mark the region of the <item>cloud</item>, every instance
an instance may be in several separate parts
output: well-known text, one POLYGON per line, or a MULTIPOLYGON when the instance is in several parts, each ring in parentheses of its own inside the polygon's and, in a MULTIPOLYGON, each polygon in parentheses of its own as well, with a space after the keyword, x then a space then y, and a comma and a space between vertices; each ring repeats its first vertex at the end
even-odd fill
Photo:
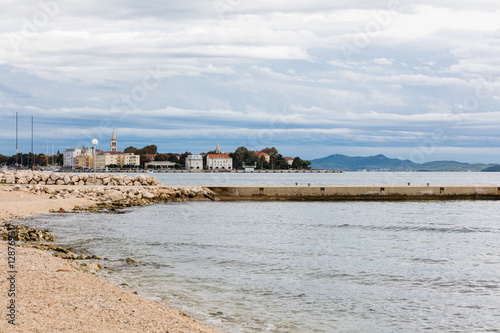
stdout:
POLYGON ((385 58, 377 58, 372 61, 372 62, 379 65, 391 65, 393 64, 392 61, 389 60, 385 58))
MULTIPOLYGON (((500 5, 497 1, 483 0, 475 1, 427 0, 416 3, 358 0, 333 2, 324 0, 300 1, 208 1, 169 2, 154 0, 145 4, 130 0, 98 2, 93 0, 83 2, 56 0, 19 2, 6 0, 0 15, 0 121, 1 152, 12 153, 13 120, 17 111, 21 114, 24 130, 31 115, 35 116, 38 141, 54 141, 62 148, 81 144, 93 136, 106 138, 110 129, 116 128, 128 144, 156 143, 163 149, 198 150, 196 145, 219 138, 229 147, 247 143, 258 147, 268 145, 288 147, 290 155, 311 154, 325 155, 340 147, 371 147, 376 154, 379 147, 392 152, 423 144, 437 131, 444 131, 446 138, 436 143, 437 147, 448 147, 450 152, 471 152, 470 147, 493 147, 498 142, 500 73, 498 55, 500 48, 500 5), (339 45, 348 45, 353 52, 347 56, 339 45)), ((30 136, 23 130, 21 147, 26 147, 30 136)))

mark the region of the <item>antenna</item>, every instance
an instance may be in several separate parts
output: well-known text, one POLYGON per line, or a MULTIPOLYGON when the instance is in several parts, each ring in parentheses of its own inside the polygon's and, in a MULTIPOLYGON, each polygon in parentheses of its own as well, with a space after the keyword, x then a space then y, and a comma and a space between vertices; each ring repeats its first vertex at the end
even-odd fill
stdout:
POLYGON ((34 118, 32 115, 31 138, 31 148, 32 162, 31 169, 32 171, 35 163, 35 158, 33 152, 33 142, 34 134, 33 136, 34 128, 34 118))

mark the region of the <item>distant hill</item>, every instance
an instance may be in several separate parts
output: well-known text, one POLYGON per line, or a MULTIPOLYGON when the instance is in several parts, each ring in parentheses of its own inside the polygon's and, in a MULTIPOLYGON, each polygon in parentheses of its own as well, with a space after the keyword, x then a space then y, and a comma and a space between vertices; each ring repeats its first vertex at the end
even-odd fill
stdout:
POLYGON ((380 154, 375 156, 361 157, 357 156, 353 157, 339 154, 335 154, 322 158, 311 160, 313 169, 330 169, 350 171, 354 171, 365 170, 369 171, 373 170, 382 171, 470 171, 481 171, 488 168, 496 166, 500 168, 500 166, 491 164, 472 164, 453 161, 439 161, 429 162, 421 164, 413 162, 409 160, 392 159, 380 154))
POLYGON ((500 172, 500 165, 495 165, 491 166, 482 170, 484 172, 500 172))

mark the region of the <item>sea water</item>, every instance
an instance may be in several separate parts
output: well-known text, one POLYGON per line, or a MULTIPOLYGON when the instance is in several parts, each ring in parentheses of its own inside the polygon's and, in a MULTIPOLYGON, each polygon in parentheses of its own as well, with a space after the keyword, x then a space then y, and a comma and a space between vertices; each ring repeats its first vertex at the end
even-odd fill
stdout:
MULTIPOLYGON (((101 263, 108 268, 103 273, 116 284, 124 283, 144 296, 177 308, 226 332, 500 332, 500 205, 494 201, 422 202, 192 202, 172 203, 127 209, 124 214, 55 214, 38 216, 28 223, 54 231, 60 244, 108 258, 101 263), (128 257, 144 262, 146 266, 135 266, 122 261, 128 257)), ((483 173, 468 177, 483 177, 483 173)))

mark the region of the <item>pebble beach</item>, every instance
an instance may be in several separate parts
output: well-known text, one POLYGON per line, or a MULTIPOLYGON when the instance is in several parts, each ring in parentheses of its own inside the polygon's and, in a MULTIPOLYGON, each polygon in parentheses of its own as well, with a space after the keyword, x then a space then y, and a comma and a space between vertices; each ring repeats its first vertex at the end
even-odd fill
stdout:
MULTIPOLYGON (((2 306, 4 313, 0 322, 0 332, 217 332, 208 326, 198 322, 181 312, 143 298, 124 288, 113 285, 87 267, 83 267, 74 261, 54 256, 52 252, 29 247, 24 242, 15 241, 15 297, 6 297, 11 287, 8 263, 8 239, 3 235, 0 254, 1 271, 0 286, 4 300, 2 306), (7 306, 15 299, 15 325, 9 322, 7 306)), ((0 220, 4 228, 7 223, 18 223, 12 220, 39 213, 71 211, 73 208, 84 209, 136 206, 161 202, 191 200, 215 200, 214 195, 203 188, 168 188, 146 176, 139 177, 133 181, 125 176, 111 177, 100 175, 100 184, 94 186, 83 184, 71 175, 59 175, 52 185, 42 184, 55 176, 33 172, 16 172, 0 175, 0 220), (65 178, 73 183, 63 183, 65 178), (60 177, 61 181, 56 185, 60 177)))

